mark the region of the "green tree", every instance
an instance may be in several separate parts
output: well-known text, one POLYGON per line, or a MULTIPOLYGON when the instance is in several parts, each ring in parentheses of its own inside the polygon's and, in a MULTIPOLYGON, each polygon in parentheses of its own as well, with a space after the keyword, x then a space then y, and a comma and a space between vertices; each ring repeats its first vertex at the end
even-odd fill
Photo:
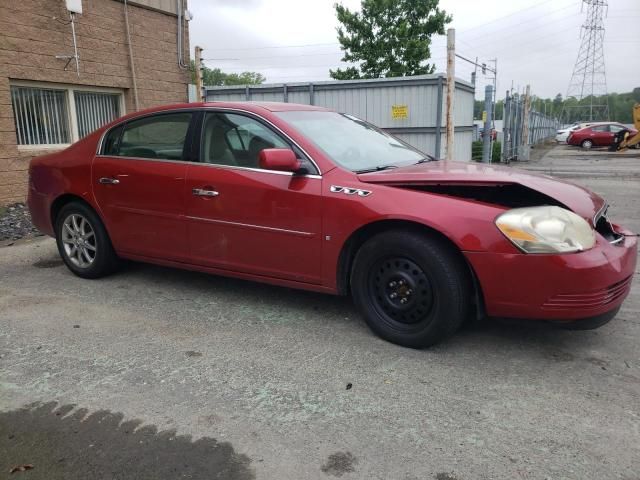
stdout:
MULTIPOLYGON (((240 85, 255 85, 264 83, 266 79, 263 75, 257 72, 243 72, 239 74, 235 73, 226 73, 217 68, 211 69, 205 66, 202 73, 203 79, 203 85, 207 86, 240 85)), ((195 83, 195 63, 192 59, 190 65, 191 79, 192 83, 195 83)))
POLYGON ((344 52, 342 61, 358 63, 359 67, 349 67, 345 69, 330 70, 330 76, 335 79, 351 79, 407 76, 433 73, 436 65, 425 62, 431 58, 431 35, 445 33, 445 27, 453 18, 444 11, 438 8, 439 0, 361 0, 361 12, 353 12, 342 5, 335 4, 336 14, 340 25, 337 29, 338 39, 344 52))

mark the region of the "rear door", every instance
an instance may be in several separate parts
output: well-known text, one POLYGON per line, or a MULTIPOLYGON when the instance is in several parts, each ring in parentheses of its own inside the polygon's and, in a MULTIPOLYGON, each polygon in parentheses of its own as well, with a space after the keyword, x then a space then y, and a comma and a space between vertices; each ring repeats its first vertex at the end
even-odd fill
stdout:
POLYGON ((101 211, 114 246, 118 252, 127 253, 140 256, 173 260, 185 260, 188 254, 185 218, 185 196, 184 189, 187 164, 191 150, 190 146, 191 124, 195 114, 188 111, 161 113, 134 120, 110 131, 106 136, 100 153, 94 160, 92 170, 92 181, 95 198, 101 211))

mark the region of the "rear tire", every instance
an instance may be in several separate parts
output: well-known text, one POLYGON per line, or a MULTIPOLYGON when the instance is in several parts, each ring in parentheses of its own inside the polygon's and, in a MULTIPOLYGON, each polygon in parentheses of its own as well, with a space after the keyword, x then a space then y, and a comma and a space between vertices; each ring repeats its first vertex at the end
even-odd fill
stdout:
POLYGON ((586 139, 587 140, 583 140, 581 144, 581 147, 585 149, 591 149, 593 146, 593 141, 586 139))
POLYGON ((72 202, 63 206, 56 218, 55 225, 56 241, 59 253, 65 264, 73 273, 82 278, 93 279, 105 276, 115 271, 121 265, 113 248, 107 232, 101 220, 92 208, 81 202, 72 202))
POLYGON ((458 251, 441 239, 407 231, 389 231, 374 236, 361 247, 354 260, 351 277, 351 287, 354 301, 371 329, 382 338, 396 344, 413 348, 424 348, 442 341, 454 333, 468 316, 471 296, 471 283, 468 268, 458 251))

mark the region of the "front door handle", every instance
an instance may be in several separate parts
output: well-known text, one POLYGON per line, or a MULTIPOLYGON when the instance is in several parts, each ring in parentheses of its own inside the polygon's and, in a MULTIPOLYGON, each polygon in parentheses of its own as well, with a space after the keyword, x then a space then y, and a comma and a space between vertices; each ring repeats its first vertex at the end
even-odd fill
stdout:
POLYGON ((219 192, 213 190, 209 190, 197 188, 193 188, 192 190, 192 194, 196 196, 213 197, 218 196, 219 192))
POLYGON ((108 177, 102 177, 99 179, 99 183, 102 184, 111 184, 116 185, 120 183, 121 182, 117 179, 108 177))

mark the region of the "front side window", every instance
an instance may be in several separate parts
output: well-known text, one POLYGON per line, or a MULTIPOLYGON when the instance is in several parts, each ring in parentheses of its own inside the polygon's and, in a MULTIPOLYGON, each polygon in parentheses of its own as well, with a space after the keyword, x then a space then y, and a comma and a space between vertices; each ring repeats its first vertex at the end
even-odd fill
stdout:
POLYGON ((275 113, 291 125, 313 142, 322 150, 337 164, 352 171, 361 171, 374 170, 414 164, 431 158, 423 153, 387 134, 371 124, 350 115, 326 111, 287 111, 275 113))
POLYGON ((604 125, 602 126, 598 126, 592 127, 592 131, 597 132, 607 132, 608 130, 608 126, 604 125))
POLYGON ((255 119, 244 115, 228 113, 208 112, 205 117, 202 138, 200 158, 202 162, 214 164, 253 168, 259 168, 259 154, 264 149, 279 148, 292 149, 301 161, 308 172, 316 173, 314 168, 306 158, 279 135, 262 123, 255 119))
POLYGON ((162 114, 132 121, 125 125, 121 137, 117 138, 118 128, 110 131, 106 138, 103 153, 117 156, 172 160, 184 160, 184 148, 192 113, 175 113, 173 114, 162 114))
POLYGON ((45 145, 68 144, 71 140, 66 94, 66 90, 35 88, 19 86, 11 86, 11 97, 18 145, 45 145))

